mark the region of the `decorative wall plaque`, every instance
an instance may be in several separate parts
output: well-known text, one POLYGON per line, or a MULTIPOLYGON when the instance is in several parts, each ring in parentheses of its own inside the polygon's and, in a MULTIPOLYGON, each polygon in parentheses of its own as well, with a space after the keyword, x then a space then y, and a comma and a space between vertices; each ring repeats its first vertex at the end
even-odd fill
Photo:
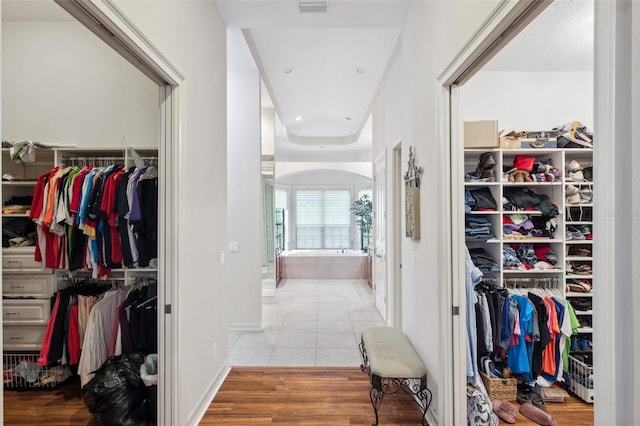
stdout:
POLYGON ((414 152, 410 145, 409 152, 408 169, 404 177, 405 183, 405 204, 406 226, 406 237, 416 240, 420 240, 420 177, 423 172, 423 167, 416 167, 414 152))

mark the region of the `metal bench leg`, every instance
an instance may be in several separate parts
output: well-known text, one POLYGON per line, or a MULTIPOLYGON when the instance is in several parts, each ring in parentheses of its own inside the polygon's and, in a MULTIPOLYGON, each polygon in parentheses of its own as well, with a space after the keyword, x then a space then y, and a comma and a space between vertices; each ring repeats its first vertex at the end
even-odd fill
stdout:
POLYGON ((381 378, 375 375, 371 375, 371 380, 372 386, 370 390, 370 399, 374 410, 375 418, 375 423, 372 424, 372 426, 377 426, 379 421, 378 412, 378 408, 382 402, 384 397, 385 393, 382 386, 382 382, 381 378))

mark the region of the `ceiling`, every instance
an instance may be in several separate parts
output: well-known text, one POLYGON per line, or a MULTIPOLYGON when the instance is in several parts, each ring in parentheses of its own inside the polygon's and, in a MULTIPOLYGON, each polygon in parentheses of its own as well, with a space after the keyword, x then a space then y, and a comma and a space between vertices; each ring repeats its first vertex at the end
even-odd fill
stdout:
MULTIPOLYGON (((240 29, 249 46, 244 55, 254 58, 263 77, 266 88, 282 124, 276 137, 277 149, 288 151, 362 151, 371 145, 371 124, 369 112, 372 99, 390 61, 411 1, 362 1, 328 0, 326 13, 300 14, 297 9, 297 0, 278 1, 272 0, 253 1, 217 0, 218 9, 229 27, 240 29)), ((589 71, 593 69, 593 0, 556 0, 484 67, 482 71, 589 71)), ((241 52, 243 48, 238 45, 228 50, 241 52)))
MULTIPOLYGON (((400 29, 410 8, 411 1, 393 0, 328 0, 326 13, 299 13, 297 0, 216 0, 217 7, 228 28, 228 70, 259 69, 263 78, 265 96, 262 106, 273 106, 280 120, 276 124, 277 150, 310 152, 329 151, 367 152, 371 145, 370 107, 373 97, 399 42, 400 29)), ((557 0, 488 63, 482 71, 588 71, 593 69, 593 0, 557 0)), ((58 21, 71 20, 70 16, 51 0, 2 0, 2 20, 58 21)))
MULTIPOLYGON (((297 0, 277 1, 253 1, 219 0, 216 4, 232 35, 234 29, 241 29, 249 48, 250 55, 254 58, 279 119, 276 135, 277 151, 311 152, 315 151, 362 152, 370 158, 371 136, 370 106, 399 40, 400 31, 409 7, 409 1, 366 1, 328 0, 326 13, 300 13, 297 0)), ((235 45, 229 44, 229 69, 241 68, 247 58, 235 33, 232 38, 239 42, 235 45)))

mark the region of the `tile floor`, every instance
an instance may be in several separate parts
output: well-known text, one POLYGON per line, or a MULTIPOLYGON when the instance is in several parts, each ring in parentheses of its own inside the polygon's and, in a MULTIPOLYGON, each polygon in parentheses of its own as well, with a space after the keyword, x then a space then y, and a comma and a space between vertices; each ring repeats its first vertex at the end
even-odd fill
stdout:
POLYGON ((263 330, 259 332, 230 332, 230 366, 334 366, 357 367, 361 364, 358 344, 361 331, 370 326, 385 324, 372 303, 372 294, 365 280, 339 280, 290 279, 282 281, 276 291, 275 303, 263 303, 263 330))

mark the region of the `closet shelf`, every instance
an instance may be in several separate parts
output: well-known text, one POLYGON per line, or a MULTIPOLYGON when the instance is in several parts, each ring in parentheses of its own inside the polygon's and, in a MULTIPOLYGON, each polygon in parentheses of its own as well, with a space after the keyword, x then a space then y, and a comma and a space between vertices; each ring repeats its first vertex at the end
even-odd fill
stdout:
POLYGON ((594 276, 590 274, 588 275, 584 275, 567 273, 566 279, 592 279, 593 277, 594 276))
POLYGON ((505 274, 533 274, 531 275, 546 274, 550 273, 553 274, 557 274, 562 272, 562 269, 547 269, 543 270, 537 269, 524 270, 510 269, 504 269, 503 272, 505 274))
POLYGON ((20 217, 24 218, 28 218, 29 216, 30 215, 25 213, 23 214, 2 214, 2 217, 5 218, 20 218, 20 217))
POLYGON ((35 186, 37 182, 36 180, 30 180, 12 181, 8 181, 2 180, 2 184, 6 186, 35 186))
POLYGON ((578 334, 579 333, 593 333, 593 328, 591 327, 581 327, 577 329, 578 334))
POLYGON ((509 238, 505 237, 503 239, 505 243, 559 243, 564 241, 560 239, 542 238, 509 238))
POLYGON ((27 254, 31 254, 32 256, 35 252, 35 246, 26 246, 22 247, 3 247, 2 249, 2 253, 6 255, 27 254))
POLYGON ((488 186, 499 186, 499 182, 495 182, 471 181, 465 181, 465 186, 474 186, 472 187, 479 186, 483 187, 488 186))
POLYGON ((575 207, 573 208, 580 207, 587 207, 592 208, 594 207, 592 203, 579 203, 573 204, 571 203, 567 203, 565 207, 575 207))
POLYGON ((576 316, 580 316, 593 315, 593 310, 581 311, 575 310, 574 308, 574 312, 576 316))
MULTIPOLYGON (((593 221, 569 221, 565 222, 565 225, 592 225, 593 223, 593 221)), ((567 240, 570 241, 572 240, 567 240)))
POLYGON ((570 292, 566 292, 566 297, 578 298, 582 297, 587 298, 592 298, 593 294, 593 293, 570 292))
POLYGON ((539 216, 537 215, 542 215, 544 214, 540 211, 534 210, 503 210, 501 213, 505 215, 520 214, 532 215, 539 216))
POLYGON ((565 260, 566 259, 568 261, 592 261, 593 258, 589 256, 590 257, 578 256, 566 256, 565 260))
POLYGON ((505 182, 504 181, 503 186, 508 187, 519 187, 540 186, 559 186, 563 184, 564 183, 559 181, 555 181, 553 182, 505 182))
POLYGON ((495 215, 501 213, 498 211, 493 210, 485 211, 480 211, 472 210, 474 211, 467 212, 464 214, 475 215, 485 215, 489 214, 491 215, 495 215))

